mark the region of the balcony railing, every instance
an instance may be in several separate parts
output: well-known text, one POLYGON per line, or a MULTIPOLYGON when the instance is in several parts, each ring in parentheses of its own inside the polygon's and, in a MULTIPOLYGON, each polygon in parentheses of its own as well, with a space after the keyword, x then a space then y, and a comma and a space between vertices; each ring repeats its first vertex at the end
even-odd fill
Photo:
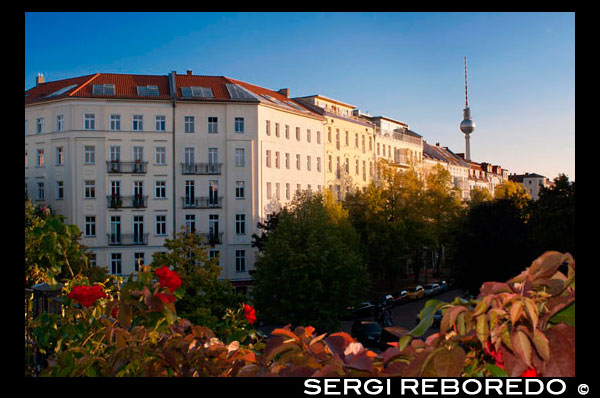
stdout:
POLYGON ((148 233, 142 234, 115 234, 107 233, 108 243, 109 246, 116 246, 139 245, 148 245, 148 233))
POLYGON ((390 137, 397 140, 409 143, 416 145, 422 145, 422 139, 417 137, 411 136, 407 134, 397 131, 385 130, 387 129, 376 128, 375 131, 377 135, 381 135, 390 137))
POLYGON ((128 162, 116 161, 107 161, 107 173, 116 173, 139 174, 143 174, 147 173, 147 161, 132 161, 128 162))
POLYGON ((148 196, 135 195, 131 196, 116 196, 108 195, 107 198, 107 207, 112 209, 127 208, 146 208, 148 202, 147 200, 148 196))
POLYGON ((215 164, 209 163, 181 163, 182 167, 182 174, 186 175, 221 175, 221 169, 222 163, 215 164))
POLYGON ((183 209, 203 209, 218 208, 222 208, 222 202, 223 196, 214 198, 208 197, 182 197, 183 205, 183 209))

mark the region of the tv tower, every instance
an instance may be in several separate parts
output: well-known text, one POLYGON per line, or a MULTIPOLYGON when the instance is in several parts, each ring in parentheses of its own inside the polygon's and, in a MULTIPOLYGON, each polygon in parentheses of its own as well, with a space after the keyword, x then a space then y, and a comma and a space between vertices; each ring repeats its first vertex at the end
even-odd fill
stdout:
POLYGON ((465 135, 465 142, 466 148, 465 152, 466 160, 469 161, 471 160, 470 155, 470 134, 474 131, 476 126, 473 120, 471 119, 470 110, 468 103, 467 78, 467 67, 466 56, 464 57, 465 73, 465 108, 463 111, 463 120, 460 124, 460 129, 465 135))

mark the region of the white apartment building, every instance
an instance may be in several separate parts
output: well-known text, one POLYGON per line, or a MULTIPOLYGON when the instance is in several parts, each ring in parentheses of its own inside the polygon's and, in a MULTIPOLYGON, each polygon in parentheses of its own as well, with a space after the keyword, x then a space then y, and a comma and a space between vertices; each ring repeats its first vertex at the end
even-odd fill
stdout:
POLYGON ((434 145, 430 145, 424 140, 423 159, 423 167, 425 170, 429 170, 439 164, 450 172, 453 186, 459 189, 461 193, 461 198, 464 202, 470 200, 469 171, 469 164, 467 163, 460 157, 454 153, 447 147, 441 147, 438 142, 434 145))
POLYGON ((549 179, 544 176, 534 173, 530 173, 526 172, 525 174, 518 175, 514 173, 508 176, 509 180, 514 182, 521 183, 527 190, 531 196, 532 200, 538 200, 540 192, 542 187, 547 188, 553 186, 549 179))
POLYGON ((320 190, 324 184, 322 131, 324 118, 287 98, 287 89, 276 92, 224 77, 194 75, 189 71, 184 76, 173 72, 165 76, 98 74, 39 84, 25 93, 25 191, 34 203, 47 204, 82 230, 82 243, 90 247, 95 264, 107 267, 112 274, 127 275, 136 270, 137 262, 150 263, 153 252, 164 251, 164 239, 183 229, 205 236, 210 246, 210 256, 218 256, 223 271, 221 275, 240 287, 248 284, 254 261, 251 237, 256 231, 256 223, 291 200, 297 190, 320 190))

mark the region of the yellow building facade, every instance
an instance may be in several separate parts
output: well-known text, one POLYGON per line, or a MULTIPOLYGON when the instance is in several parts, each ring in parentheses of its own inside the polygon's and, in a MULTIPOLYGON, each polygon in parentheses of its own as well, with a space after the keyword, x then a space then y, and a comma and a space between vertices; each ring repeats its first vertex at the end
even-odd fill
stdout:
POLYGON ((353 115, 354 105, 349 104, 320 95, 295 98, 305 104, 312 110, 325 116, 324 128, 324 158, 325 186, 339 199, 343 199, 348 193, 366 186, 371 181, 374 171, 374 124, 353 115))

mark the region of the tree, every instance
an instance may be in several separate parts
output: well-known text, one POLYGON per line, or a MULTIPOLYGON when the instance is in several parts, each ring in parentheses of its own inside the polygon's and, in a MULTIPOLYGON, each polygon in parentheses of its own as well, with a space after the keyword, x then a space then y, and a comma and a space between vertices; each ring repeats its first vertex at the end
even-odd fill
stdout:
POLYGON ((513 181, 507 180, 496 186, 494 195, 494 199, 508 199, 513 201, 517 206, 525 211, 528 211, 527 207, 528 208, 531 202, 531 196, 526 188, 520 183, 515 182, 513 181))
POLYGON ((471 207, 472 206, 476 206, 484 202, 493 200, 493 197, 488 190, 484 188, 474 187, 471 191, 470 195, 471 199, 469 203, 471 207))
POLYGON ((575 182, 570 183, 566 175, 562 174, 555 178, 552 186, 548 188, 542 187, 537 201, 533 202, 531 206, 531 212, 532 238, 536 245, 538 253, 548 250, 555 250, 569 253, 575 257, 575 182))
POLYGON ((195 323, 206 325, 218 329, 220 320, 225 314, 227 308, 237 307, 244 297, 235 293, 232 284, 227 280, 218 280, 222 269, 218 264, 218 258, 209 258, 207 247, 201 236, 193 233, 179 232, 174 239, 165 239, 164 246, 169 250, 165 253, 158 252, 153 255, 152 268, 167 266, 179 274, 185 289, 185 295, 176 303, 177 313, 195 323))
POLYGON ((42 282, 54 284, 68 277, 72 277, 87 270, 88 260, 85 246, 79 242, 80 232, 77 226, 64 223, 64 216, 53 214, 50 208, 45 206, 35 206, 29 201, 25 201, 25 286, 29 287, 42 282))
POLYGON ((348 306, 357 304, 363 297, 367 283, 367 275, 361 258, 356 249, 358 237, 351 227, 341 208, 326 201, 322 194, 314 194, 306 191, 297 195, 289 207, 285 207, 278 216, 277 228, 270 234, 262 251, 258 255, 255 264, 256 272, 253 276, 255 305, 259 318, 276 322, 309 325, 326 330, 333 330, 339 326, 339 320, 348 306))
POLYGON ((275 213, 269 214, 265 222, 258 222, 257 226, 261 231, 260 235, 256 234, 252 234, 252 247, 256 248, 260 251, 262 251, 270 234, 276 229, 278 223, 280 211, 275 213))
POLYGON ((454 225, 452 234, 454 238, 449 255, 449 266, 445 271, 448 277, 454 281, 459 288, 476 294, 479 287, 484 281, 504 281, 519 271, 522 264, 530 263, 536 256, 531 244, 529 224, 525 222, 522 211, 516 203, 509 199, 499 199, 492 201, 487 201, 471 207, 467 215, 454 225))

